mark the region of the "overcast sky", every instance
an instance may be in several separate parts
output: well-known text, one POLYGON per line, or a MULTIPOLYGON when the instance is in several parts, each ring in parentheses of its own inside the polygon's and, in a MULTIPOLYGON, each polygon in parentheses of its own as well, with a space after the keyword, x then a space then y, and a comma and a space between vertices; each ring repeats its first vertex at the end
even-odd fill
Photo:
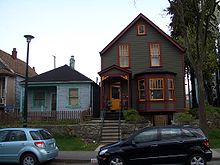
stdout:
POLYGON ((16 48, 18 52, 18 58, 26 62, 27 46, 26 39, 22 36, 29 34, 35 37, 30 43, 29 64, 31 67, 35 67, 36 72, 39 74, 54 69, 54 56, 56 56, 56 68, 66 64, 69 65, 69 59, 73 54, 76 60, 75 69, 95 81, 101 68, 100 67, 100 56, 99 52, 135 18, 138 14, 142 13, 159 27, 166 33, 169 34, 168 26, 170 21, 169 18, 163 10, 169 6, 167 0, 135 0, 137 1, 131 0, 0 0, 0 49, 10 54, 11 54, 13 48, 16 48))

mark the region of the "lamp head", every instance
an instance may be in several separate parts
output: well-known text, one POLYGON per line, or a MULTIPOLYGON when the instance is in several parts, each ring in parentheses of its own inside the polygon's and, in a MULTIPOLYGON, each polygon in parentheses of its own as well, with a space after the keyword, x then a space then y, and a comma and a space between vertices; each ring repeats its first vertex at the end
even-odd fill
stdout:
POLYGON ((24 35, 24 36, 27 40, 28 43, 30 43, 30 41, 35 37, 31 35, 24 35))

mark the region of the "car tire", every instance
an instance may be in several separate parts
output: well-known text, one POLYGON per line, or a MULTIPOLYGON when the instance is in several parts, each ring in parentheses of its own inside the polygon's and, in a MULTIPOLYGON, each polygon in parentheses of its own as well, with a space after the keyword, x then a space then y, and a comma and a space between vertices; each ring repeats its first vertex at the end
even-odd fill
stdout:
POLYGON ((194 154, 192 155, 191 155, 188 161, 188 165, 193 165, 198 164, 203 165, 207 165, 207 162, 203 155, 199 154, 194 154))
POLYGON ((23 165, 38 165, 38 161, 35 155, 30 153, 27 153, 22 156, 20 164, 23 165))
POLYGON ((109 162, 108 165, 126 165, 126 164, 122 157, 118 156, 114 156, 110 157, 109 161, 107 162, 109 162))

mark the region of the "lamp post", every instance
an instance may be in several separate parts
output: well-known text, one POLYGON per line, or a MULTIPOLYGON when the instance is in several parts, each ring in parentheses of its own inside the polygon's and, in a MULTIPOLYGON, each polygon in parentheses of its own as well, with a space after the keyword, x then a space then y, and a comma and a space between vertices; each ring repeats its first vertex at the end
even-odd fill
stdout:
POLYGON ((26 67, 25 82, 25 89, 24 98, 24 102, 23 117, 23 127, 27 127, 27 117, 28 111, 27 113, 28 101, 28 94, 27 96, 28 92, 28 70, 29 64, 28 66, 29 58, 29 45, 31 41, 34 37, 31 35, 24 35, 24 36, 27 40, 27 52, 26 63, 26 67))

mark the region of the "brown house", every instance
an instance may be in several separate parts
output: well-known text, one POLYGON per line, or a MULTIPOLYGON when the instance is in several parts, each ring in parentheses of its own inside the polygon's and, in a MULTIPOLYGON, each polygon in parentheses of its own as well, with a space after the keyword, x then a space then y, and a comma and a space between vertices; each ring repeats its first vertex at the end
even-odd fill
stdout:
POLYGON ((123 30, 100 52, 101 60, 101 70, 99 74, 101 78, 101 109, 105 109, 108 105, 111 112, 119 110, 126 110, 131 108, 135 109, 140 113, 148 118, 154 125, 166 124, 170 123, 173 117, 173 113, 183 111, 185 107, 184 71, 184 48, 182 47, 145 16, 140 14, 123 30))
MULTIPOLYGON (((21 89, 19 83, 20 81, 24 80, 25 76, 26 64, 25 62, 17 58, 17 53, 16 48, 14 48, 11 55, 1 50, 0 51, 0 109, 10 110, 17 109, 19 108, 20 104, 20 97, 21 89)), ((33 68, 29 68, 29 77, 31 77, 37 75, 37 74, 33 68)))

